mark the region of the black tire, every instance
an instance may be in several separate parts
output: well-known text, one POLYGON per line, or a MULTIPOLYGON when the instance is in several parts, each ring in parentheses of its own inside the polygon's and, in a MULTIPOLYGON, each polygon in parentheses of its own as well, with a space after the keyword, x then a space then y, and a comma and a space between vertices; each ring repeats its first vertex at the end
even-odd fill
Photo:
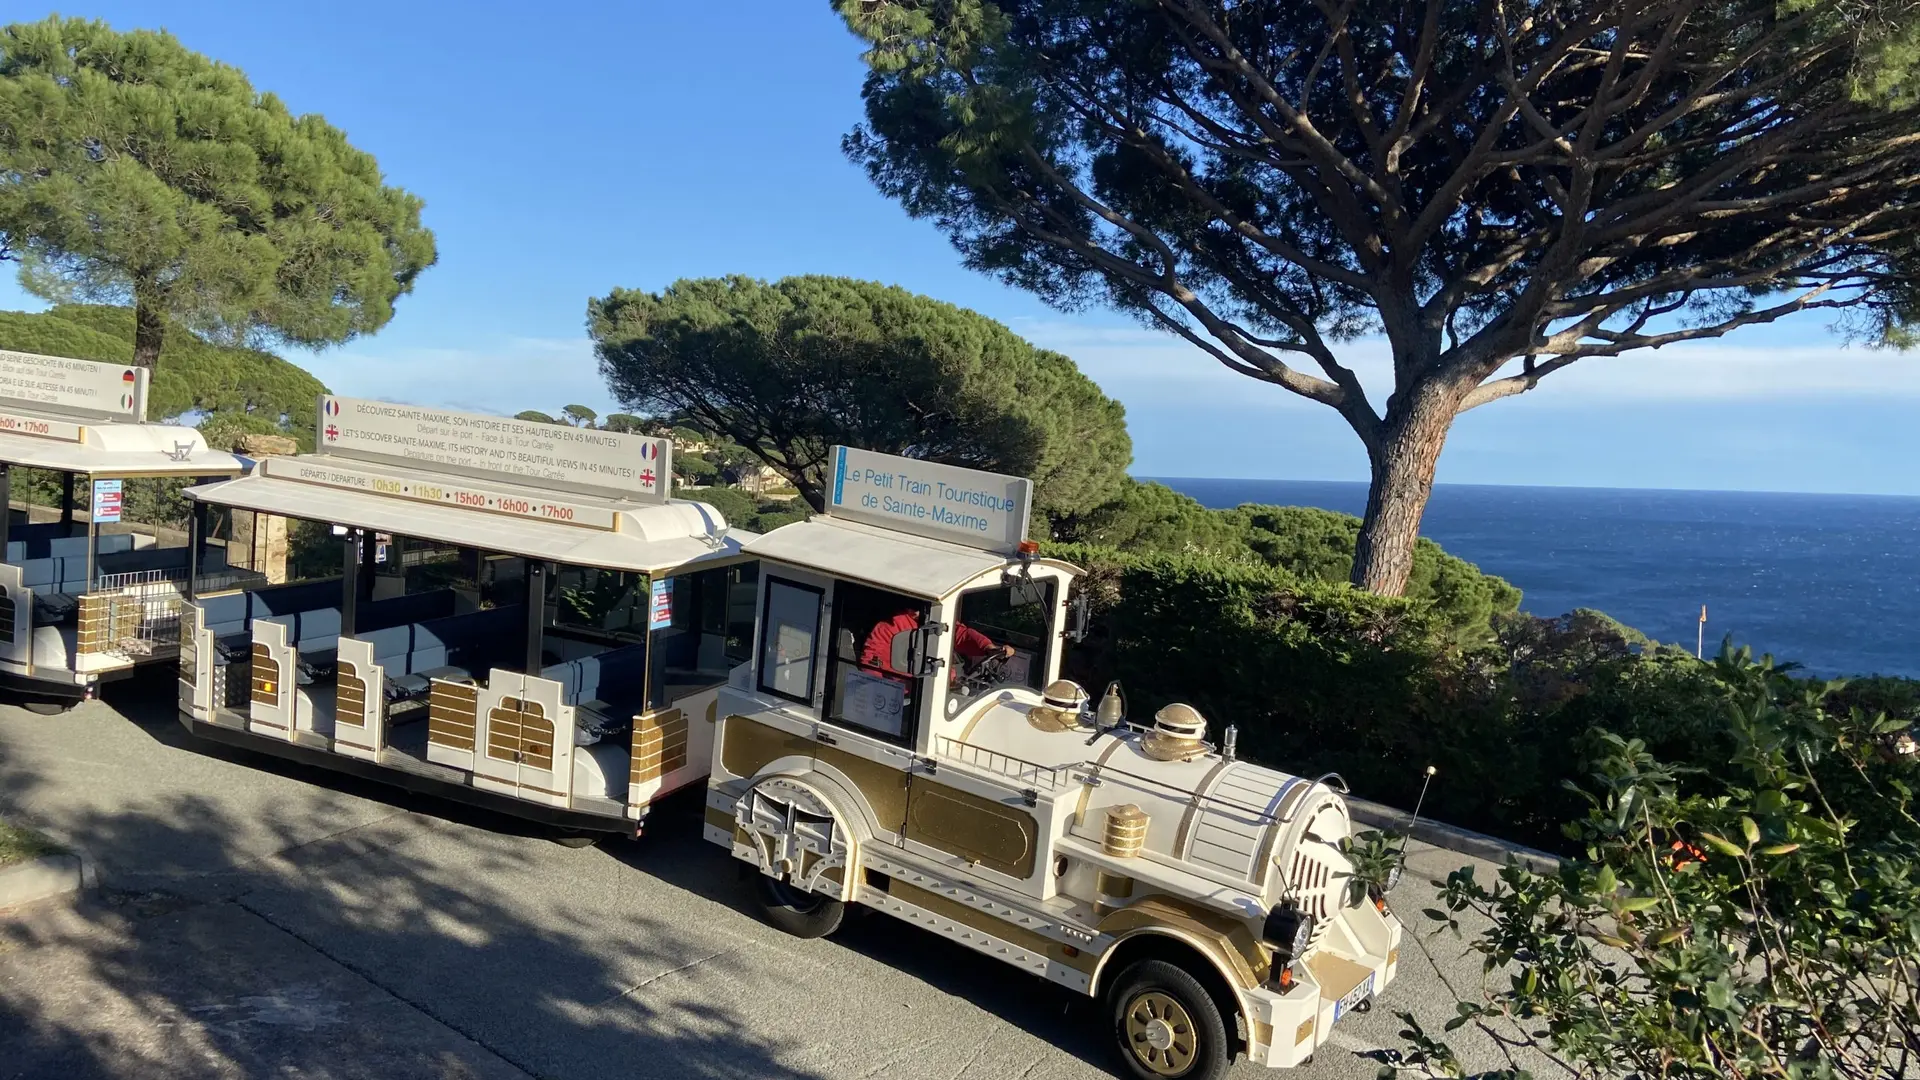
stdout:
POLYGON ((572 849, 579 849, 593 846, 599 841, 599 836, 589 833, 567 833, 551 837, 552 841, 562 847, 572 849))
POLYGON ((44 716, 53 716, 62 715, 77 706, 78 701, 51 701, 41 700, 23 702, 22 707, 31 713, 44 716))
POLYGON ((1142 1080, 1224 1080, 1232 1060, 1232 1048, 1224 1019, 1216 1002, 1197 979, 1177 965, 1159 960, 1142 960, 1120 973, 1107 997, 1114 1044, 1126 1075, 1142 1080))
POLYGON ((756 872, 754 890, 766 920, 775 927, 791 935, 802 938, 818 938, 827 936, 839 928, 845 916, 846 906, 843 902, 814 893, 804 891, 784 881, 756 872))

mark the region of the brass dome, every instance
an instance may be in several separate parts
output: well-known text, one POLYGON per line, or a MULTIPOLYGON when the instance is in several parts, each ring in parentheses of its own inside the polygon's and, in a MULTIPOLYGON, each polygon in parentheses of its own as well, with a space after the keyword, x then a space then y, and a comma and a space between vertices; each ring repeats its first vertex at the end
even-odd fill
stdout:
POLYGON ((1205 752, 1206 719, 1195 709, 1183 703, 1171 703, 1155 713, 1153 729, 1141 739, 1141 751, 1153 760, 1168 761, 1194 757, 1205 752))

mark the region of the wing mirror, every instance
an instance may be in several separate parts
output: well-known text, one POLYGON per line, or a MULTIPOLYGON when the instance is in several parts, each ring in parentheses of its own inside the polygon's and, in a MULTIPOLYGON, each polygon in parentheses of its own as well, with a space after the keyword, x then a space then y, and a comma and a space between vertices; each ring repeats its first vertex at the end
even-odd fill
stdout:
POLYGON ((906 634, 896 635, 894 642, 894 670, 916 677, 932 676, 938 672, 942 662, 934 653, 935 638, 948 629, 944 623, 930 623, 906 634), (901 643, 905 638, 904 651, 901 643))
POLYGON ((1069 600, 1068 613, 1068 627, 1065 633, 1067 639, 1077 644, 1084 641, 1090 625, 1091 607, 1087 593, 1081 592, 1076 594, 1069 600))

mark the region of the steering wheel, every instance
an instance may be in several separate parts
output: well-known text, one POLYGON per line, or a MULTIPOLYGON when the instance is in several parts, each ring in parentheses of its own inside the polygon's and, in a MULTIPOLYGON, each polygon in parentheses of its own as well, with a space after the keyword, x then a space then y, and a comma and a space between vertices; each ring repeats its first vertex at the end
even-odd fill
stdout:
POLYGON ((1008 658, 1003 652, 996 651, 981 658, 963 673, 959 683, 960 690, 968 696, 972 696, 1004 680, 1008 658))

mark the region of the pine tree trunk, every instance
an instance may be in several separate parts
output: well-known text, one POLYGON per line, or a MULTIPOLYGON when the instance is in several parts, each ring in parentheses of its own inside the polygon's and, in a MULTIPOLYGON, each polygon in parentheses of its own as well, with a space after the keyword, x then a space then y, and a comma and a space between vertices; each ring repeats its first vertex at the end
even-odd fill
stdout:
POLYGON ((1403 595, 1410 574, 1421 520, 1431 492, 1437 464, 1461 396, 1442 386, 1415 387, 1405 408, 1390 408, 1378 446, 1371 451, 1372 485, 1355 552, 1351 583, 1377 595, 1403 595))
POLYGON ((146 298, 137 298, 135 308, 135 337, 132 363, 136 366, 150 369, 156 369, 166 330, 166 321, 164 312, 157 303, 146 298))

